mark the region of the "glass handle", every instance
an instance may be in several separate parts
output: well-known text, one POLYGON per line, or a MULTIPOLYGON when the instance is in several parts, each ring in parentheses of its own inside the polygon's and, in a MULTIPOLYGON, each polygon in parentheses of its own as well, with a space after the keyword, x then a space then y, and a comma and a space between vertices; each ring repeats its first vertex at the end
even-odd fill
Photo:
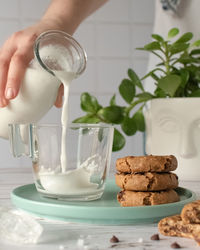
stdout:
POLYGON ((27 156, 32 157, 33 153, 32 151, 32 147, 30 147, 30 137, 31 125, 27 124, 9 124, 9 138, 11 147, 11 151, 14 157, 16 157, 27 156))

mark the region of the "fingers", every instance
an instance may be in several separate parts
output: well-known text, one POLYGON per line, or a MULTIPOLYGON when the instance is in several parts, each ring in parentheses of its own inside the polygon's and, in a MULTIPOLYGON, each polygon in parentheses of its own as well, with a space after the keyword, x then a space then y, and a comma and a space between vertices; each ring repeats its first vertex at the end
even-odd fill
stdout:
POLYGON ((0 107, 5 107, 9 102, 9 101, 17 96, 20 86, 23 79, 26 68, 33 57, 33 44, 36 38, 35 34, 20 31, 13 34, 4 44, 0 51, 0 107))
POLYGON ((58 94, 55 102, 55 106, 58 108, 61 108, 62 106, 63 99, 62 101, 64 93, 64 88, 63 84, 61 84, 58 90, 58 94))
POLYGON ((12 57, 11 62, 10 60, 9 68, 7 76, 7 82, 5 88, 5 93, 4 93, 7 100, 8 100, 12 99, 16 97, 19 91, 22 80, 24 76, 25 71, 30 61, 33 56, 33 53, 28 50, 30 49, 26 48, 22 50, 17 50, 12 57))
POLYGON ((7 81, 7 77, 10 60, 13 54, 15 49, 14 47, 12 48, 7 45, 1 49, 0 54, 0 107, 5 107, 8 103, 7 99, 6 99, 4 94, 7 81))

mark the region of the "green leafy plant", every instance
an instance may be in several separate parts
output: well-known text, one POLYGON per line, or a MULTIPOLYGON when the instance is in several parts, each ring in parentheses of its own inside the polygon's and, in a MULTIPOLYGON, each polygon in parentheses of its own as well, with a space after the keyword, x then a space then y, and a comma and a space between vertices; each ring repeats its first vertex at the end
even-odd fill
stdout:
POLYGON ((178 28, 174 28, 169 31, 166 39, 157 34, 152 34, 153 41, 138 49, 152 53, 159 58, 159 62, 152 71, 148 72, 144 77, 140 78, 138 76, 133 69, 129 68, 127 73, 128 77, 122 80, 118 88, 120 95, 126 103, 126 106, 117 105, 116 100, 116 95, 114 94, 110 100, 109 106, 103 107, 96 98, 88 93, 83 93, 81 96, 81 109, 87 114, 73 121, 75 122, 82 123, 106 123, 115 124, 113 147, 113 151, 117 151, 123 148, 125 144, 125 138, 123 133, 128 136, 132 136, 138 131, 145 132, 145 124, 142 110, 146 102, 155 98, 191 97, 200 97, 200 49, 197 48, 200 46, 200 39, 192 43, 193 34, 190 32, 185 33, 178 38, 176 38, 179 33, 178 28), (155 89, 153 94, 146 91, 143 85, 143 80, 149 77, 154 79, 155 89), (117 129, 117 125, 121 127, 122 133, 117 129))

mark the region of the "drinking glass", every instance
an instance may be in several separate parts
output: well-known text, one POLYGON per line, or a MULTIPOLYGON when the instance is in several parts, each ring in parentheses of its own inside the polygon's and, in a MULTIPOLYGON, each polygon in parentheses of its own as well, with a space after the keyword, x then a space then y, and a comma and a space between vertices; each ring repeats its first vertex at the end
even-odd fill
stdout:
POLYGON ((110 162, 112 150, 113 136, 113 126, 104 124, 85 124, 71 123, 67 128, 64 140, 65 144, 64 153, 60 154, 63 149, 62 126, 51 124, 44 125, 26 124, 9 124, 10 139, 12 152, 15 157, 19 157, 25 155, 30 157, 32 161, 34 181, 37 190, 42 196, 68 200, 78 200, 82 201, 99 199, 103 193, 107 176, 109 172, 110 162))

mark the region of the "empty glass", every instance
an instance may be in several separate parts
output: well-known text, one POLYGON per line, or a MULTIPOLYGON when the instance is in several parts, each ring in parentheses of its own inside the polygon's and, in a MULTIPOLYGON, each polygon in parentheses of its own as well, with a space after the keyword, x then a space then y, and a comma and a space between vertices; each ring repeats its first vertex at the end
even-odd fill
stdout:
POLYGON ((113 136, 113 126, 102 124, 78 124, 74 123, 69 125, 64 140, 65 144, 63 148, 62 131, 62 126, 58 125, 13 124, 9 125, 10 131, 10 139, 12 151, 14 156, 17 157, 24 155, 28 155, 32 159, 34 179, 37 190, 44 196, 68 200, 92 200, 100 198, 103 194, 106 178, 109 171, 112 148, 113 136))

